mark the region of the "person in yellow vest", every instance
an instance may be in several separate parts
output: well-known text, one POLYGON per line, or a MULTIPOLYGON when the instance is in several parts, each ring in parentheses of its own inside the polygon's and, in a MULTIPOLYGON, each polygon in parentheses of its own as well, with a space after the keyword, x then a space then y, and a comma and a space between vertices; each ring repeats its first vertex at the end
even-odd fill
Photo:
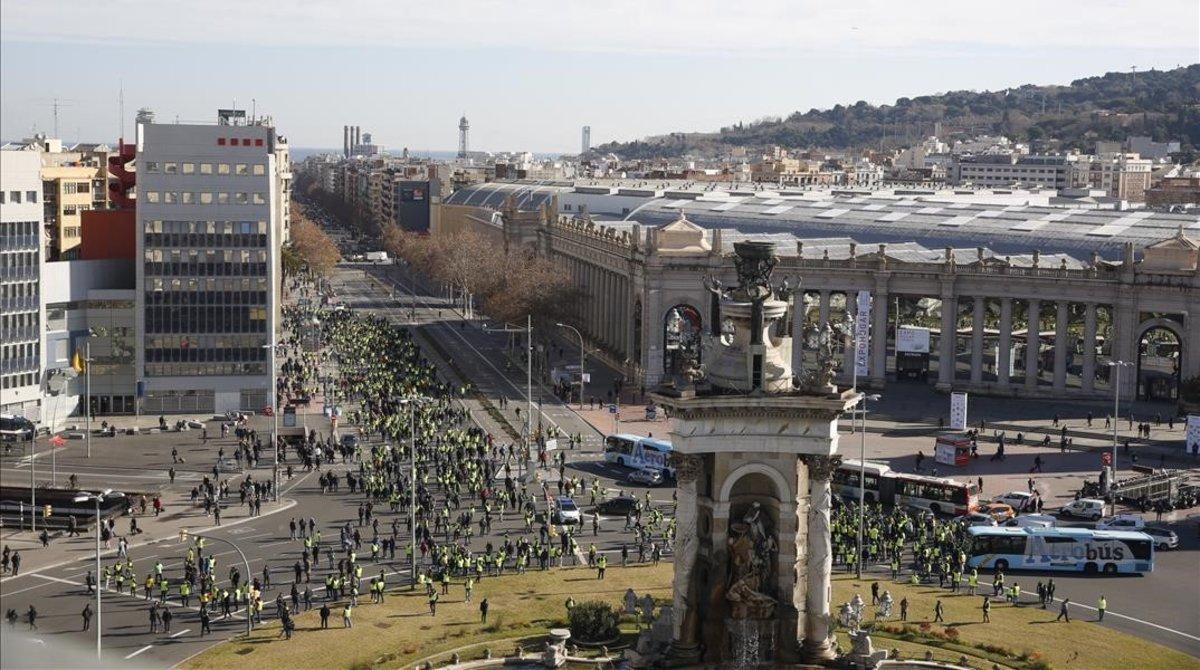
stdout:
POLYGON ((1098 617, 1097 621, 1103 621, 1105 612, 1107 607, 1107 602, 1105 596, 1101 595, 1098 599, 1097 604, 1098 617))
POLYGON ((970 595, 976 595, 978 584, 978 573, 976 569, 972 569, 970 576, 968 578, 968 582, 971 590, 970 595))

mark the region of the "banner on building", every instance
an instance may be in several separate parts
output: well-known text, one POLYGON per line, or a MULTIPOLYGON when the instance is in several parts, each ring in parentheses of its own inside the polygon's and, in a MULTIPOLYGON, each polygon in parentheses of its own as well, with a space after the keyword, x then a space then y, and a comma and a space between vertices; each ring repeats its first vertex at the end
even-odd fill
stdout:
POLYGON ((967 424, 967 398, 968 394, 964 392, 956 392, 951 394, 950 423, 951 430, 966 430, 967 424))
POLYGON ((927 328, 912 326, 906 326, 902 325, 897 329, 896 342, 896 351, 903 353, 916 353, 927 354, 930 350, 930 330, 927 328))
POLYGON ((855 374, 860 377, 865 377, 868 373, 870 326, 870 319, 871 297, 869 291, 858 291, 857 298, 855 325, 855 374))
POLYGON ((1200 414, 1190 414, 1187 419, 1187 423, 1185 443, 1185 449, 1186 453, 1194 455, 1200 455, 1200 414))

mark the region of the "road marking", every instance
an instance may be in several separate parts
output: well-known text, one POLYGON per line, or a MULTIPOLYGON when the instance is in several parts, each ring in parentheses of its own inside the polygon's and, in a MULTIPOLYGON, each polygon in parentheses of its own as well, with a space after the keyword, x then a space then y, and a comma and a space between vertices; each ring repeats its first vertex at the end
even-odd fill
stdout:
MULTIPOLYGON (((1200 641, 1200 637, 1163 626, 1158 624, 1134 617, 1117 613, 1110 610, 1106 610, 1106 616, 1113 616, 1149 626, 1157 629, 1196 641, 1200 641)), ((1077 602, 1072 602, 1071 606, 1080 607, 1092 611, 1098 611, 1097 608, 1077 602)), ((1054 600, 1061 602, 1061 599, 1054 600)))
MULTIPOLYGON (((222 526, 200 527, 197 532, 214 532, 245 523, 260 520, 265 517, 290 509, 298 504, 295 499, 285 499, 284 504, 261 515, 253 517, 247 517, 233 521, 222 526)), ((94 554, 55 563, 15 576, 10 576, 0 579, 0 584, 29 576, 35 576, 44 571, 51 570, 74 563, 94 560, 94 554)), ((173 535, 138 543, 130 544, 128 548, 130 549, 167 542, 178 544, 177 536, 173 535)), ((103 552, 102 556, 111 556, 117 553, 116 548, 103 552)))
POLYGON ((190 632, 191 629, 185 629, 171 635, 169 637, 173 639, 183 635, 189 632, 190 632))
POLYGON ((142 653, 152 648, 154 645, 146 645, 140 649, 124 657, 126 661, 137 656, 142 653))
POLYGON ((69 580, 38 573, 34 573, 32 576, 42 579, 75 586, 82 586, 79 582, 69 580))

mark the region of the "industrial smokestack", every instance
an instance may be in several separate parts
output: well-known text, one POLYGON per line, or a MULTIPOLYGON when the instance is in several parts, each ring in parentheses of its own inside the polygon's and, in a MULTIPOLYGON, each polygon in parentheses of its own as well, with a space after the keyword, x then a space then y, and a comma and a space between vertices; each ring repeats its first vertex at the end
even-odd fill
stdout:
POLYGON ((354 151, 357 152, 357 148, 361 143, 361 126, 354 126, 353 139, 353 143, 354 151))
POLYGON ((344 144, 343 149, 343 155, 348 158, 350 154, 350 125, 343 125, 343 140, 344 144))

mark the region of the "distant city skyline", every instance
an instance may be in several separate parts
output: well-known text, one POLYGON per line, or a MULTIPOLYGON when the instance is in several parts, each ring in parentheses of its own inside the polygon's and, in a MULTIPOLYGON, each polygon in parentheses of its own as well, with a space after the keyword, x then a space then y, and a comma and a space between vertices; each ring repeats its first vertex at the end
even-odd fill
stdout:
POLYGON ((1153 20, 1144 3, 1008 2, 999 14, 994 3, 905 3, 864 2, 845 7, 803 2, 765 2, 732 11, 718 2, 609 3, 604 6, 531 1, 505 9, 462 0, 439 2, 437 15, 421 15, 424 6, 368 0, 297 5, 270 0, 253 3, 121 2, 115 7, 50 0, 6 0, 0 7, 0 137, 10 140, 53 130, 53 100, 59 99, 59 135, 66 140, 115 142, 119 133, 118 92, 124 85, 126 137, 130 137, 137 108, 152 107, 160 121, 213 121, 213 109, 234 104, 272 116, 295 147, 339 149, 343 124, 355 123, 390 150, 454 151, 460 114, 470 119, 472 150, 577 153, 582 125, 591 125, 592 146, 676 131, 711 131, 730 124, 863 100, 875 104, 956 89, 999 89, 1026 84, 1060 84, 1110 71, 1166 69, 1198 61, 1200 10, 1195 0, 1155 3, 1152 14, 1172 21, 1153 20))

